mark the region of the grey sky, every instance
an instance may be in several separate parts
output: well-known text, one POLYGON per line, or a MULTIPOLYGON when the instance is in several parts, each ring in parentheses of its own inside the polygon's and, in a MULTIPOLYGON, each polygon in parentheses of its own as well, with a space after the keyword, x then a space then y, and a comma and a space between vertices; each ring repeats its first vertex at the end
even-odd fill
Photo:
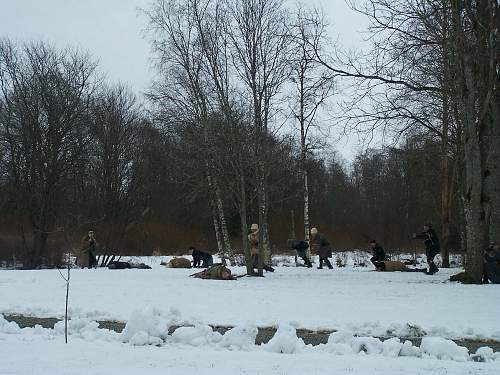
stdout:
MULTIPOLYGON (((148 42, 142 35, 146 22, 143 16, 138 12, 138 8, 146 7, 152 0, 0 0, 0 37, 7 37, 19 40, 41 39, 53 43, 59 47, 78 45, 99 59, 101 71, 112 81, 121 81, 127 84, 138 94, 147 89, 153 75, 149 62, 150 50, 148 42)), ((366 26, 366 20, 348 8, 344 0, 310 0, 303 3, 318 5, 323 8, 332 25, 332 38, 337 39, 345 46, 354 47, 360 45, 361 37, 358 32, 366 26)), ((346 158, 351 158, 355 145, 353 139, 344 139, 336 146, 346 158)))

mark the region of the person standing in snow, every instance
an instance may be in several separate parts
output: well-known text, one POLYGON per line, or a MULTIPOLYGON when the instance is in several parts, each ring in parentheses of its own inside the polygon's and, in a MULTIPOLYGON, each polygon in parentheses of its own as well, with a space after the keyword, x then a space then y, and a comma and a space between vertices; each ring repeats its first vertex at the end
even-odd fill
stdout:
POLYGON ((413 233, 413 239, 420 239, 424 240, 424 244, 426 248, 426 253, 427 261, 429 265, 429 269, 427 274, 432 275, 439 271, 438 267, 435 265, 434 260, 435 256, 440 253, 440 245, 438 237, 436 231, 433 229, 431 224, 425 224, 423 228, 425 230, 420 234, 413 233))
POLYGON ((96 252, 97 243, 95 239, 95 235, 93 230, 89 230, 87 235, 82 239, 82 246, 81 250, 76 262, 79 267, 84 268, 91 268, 97 265, 96 252))
POLYGON ((500 284, 500 244, 492 244, 485 252, 483 257, 484 263, 484 270, 483 283, 488 284, 486 283, 500 284))
POLYGON ((376 240, 371 240, 369 243, 370 246, 372 251, 372 257, 370 260, 376 268, 380 268, 380 263, 387 260, 387 258, 384 249, 378 244, 376 240))
POLYGON ((329 269, 333 269, 332 265, 328 258, 332 257, 332 252, 330 244, 324 236, 318 232, 317 228, 312 228, 310 232, 311 233, 310 242, 311 249, 319 256, 319 265, 318 269, 323 269, 323 263, 325 263, 329 269))
MULTIPOLYGON (((251 225, 250 231, 252 231, 248 235, 248 239, 250 246, 250 252, 252 259, 252 270, 258 269, 259 257, 259 229, 258 224, 255 223, 251 225)), ((274 269, 270 266, 263 263, 263 269, 270 272, 274 272, 274 269)))

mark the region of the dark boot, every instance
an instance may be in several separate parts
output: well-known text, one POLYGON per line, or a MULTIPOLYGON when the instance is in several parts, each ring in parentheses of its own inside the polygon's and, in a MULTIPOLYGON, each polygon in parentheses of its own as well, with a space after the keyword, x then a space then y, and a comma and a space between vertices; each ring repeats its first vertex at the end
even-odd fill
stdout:
POLYGON ((264 264, 263 267, 263 269, 269 272, 273 272, 275 271, 274 268, 268 265, 264 264))
POLYGON ((333 269, 333 267, 330 261, 328 260, 330 259, 325 259, 325 263, 328 267, 329 269, 333 269))
POLYGON ((312 266, 312 264, 310 260, 306 257, 304 257, 304 262, 306 266, 306 267, 311 268, 312 266))
POLYGON ((437 266, 436 267, 435 263, 431 261, 429 264, 429 271, 427 273, 428 275, 432 275, 438 272, 439 270, 437 266))
POLYGON ((320 258, 319 261, 319 267, 316 268, 321 269, 323 268, 323 259, 320 258))

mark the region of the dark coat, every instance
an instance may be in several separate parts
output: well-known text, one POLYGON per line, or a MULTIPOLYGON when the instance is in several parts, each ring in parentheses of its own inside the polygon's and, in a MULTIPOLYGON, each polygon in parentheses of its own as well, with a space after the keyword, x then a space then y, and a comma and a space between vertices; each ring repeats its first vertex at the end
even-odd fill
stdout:
POLYGON ((82 240, 82 246, 79 254, 77 258, 77 265, 82 268, 90 267, 95 265, 96 259, 95 257, 97 244, 95 239, 90 239, 90 236, 85 236, 82 240))
POLYGON ((309 243, 308 245, 307 241, 301 240, 289 239, 287 242, 289 247, 297 251, 298 255, 304 258, 307 254, 307 250, 309 247, 309 243))
POLYGON ((500 284, 500 252, 487 252, 484 256, 484 266, 485 278, 494 284, 500 284))
POLYGON ((319 233, 315 236, 311 236, 310 241, 311 248, 318 256, 319 254, 320 259, 326 259, 332 257, 332 252, 330 244, 328 241, 322 234, 319 233))
POLYGON ((435 255, 439 253, 440 251, 440 245, 439 240, 437 234, 435 230, 431 228, 428 229, 428 230, 416 236, 416 238, 422 239, 424 240, 424 244, 428 253, 435 255))
POLYGON ((384 261, 387 259, 386 256, 384 249, 377 243, 372 249, 373 258, 372 259, 376 261, 384 261))

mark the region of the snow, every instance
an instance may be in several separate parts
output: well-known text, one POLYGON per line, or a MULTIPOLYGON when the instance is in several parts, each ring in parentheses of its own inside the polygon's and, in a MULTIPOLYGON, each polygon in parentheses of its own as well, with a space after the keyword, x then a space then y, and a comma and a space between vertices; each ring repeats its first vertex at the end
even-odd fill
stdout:
MULTIPOLYGON (((237 326, 252 322, 258 326, 277 326, 285 322, 292 323, 295 327, 322 330, 348 330, 359 336, 419 336, 423 334, 449 338, 462 337, 500 339, 500 328, 497 316, 491 312, 500 311, 499 285, 463 285, 446 281, 457 269, 443 269, 433 277, 420 273, 388 273, 372 272, 372 268, 352 267, 319 270, 302 267, 278 267, 274 273, 266 273, 266 278, 242 278, 235 281, 202 280, 188 277, 195 269, 169 269, 159 265, 162 258, 148 258, 152 270, 72 269, 69 306, 71 318, 127 320, 135 309, 145 307, 165 312, 175 309, 182 318, 177 324, 204 324, 237 326)), ((0 271, 0 313, 17 313, 48 317, 62 317, 64 312, 65 285, 57 270, 17 271, 0 271)), ((233 267, 234 274, 244 274, 244 267, 233 267)))
MULTIPOLYGON (((160 258, 140 259, 153 266, 151 270, 110 270, 104 269, 72 270, 70 296, 69 345, 64 345, 64 322, 58 322, 53 330, 38 327, 20 329, 16 323, 7 322, 0 313, 0 374, 23 374, 35 372, 39 374, 134 374, 139 373, 212 374, 225 372, 256 374, 302 374, 306 373, 393 374, 500 374, 500 354, 487 347, 480 348, 473 355, 449 339, 459 337, 500 339, 500 328, 494 312, 499 310, 498 285, 481 286, 461 285, 447 282, 448 276, 458 270, 441 270, 437 275, 429 276, 419 273, 373 273, 370 268, 354 267, 336 268, 331 271, 282 266, 264 278, 242 278, 235 281, 200 280, 188 277, 195 270, 169 269, 159 266, 160 258), (328 343, 316 346, 306 345, 297 335, 297 328, 338 330, 330 335, 328 343), (267 344, 254 345, 258 326, 275 326, 278 331, 267 344), (121 333, 98 328, 97 319, 113 319, 126 321, 125 330, 121 333), (419 348, 403 338, 411 336, 425 336, 419 348), (222 335, 209 325, 226 325, 234 327, 222 335), (169 328, 182 325, 170 335, 169 328)), ((65 285, 57 270, 0 271, 0 312, 31 314, 37 316, 63 316, 65 285)), ((242 274, 245 269, 235 266, 233 273, 242 274)))
POLYGON ((295 328, 288 324, 284 324, 279 326, 275 334, 267 344, 263 344, 262 347, 265 350, 269 352, 287 354, 292 354, 297 353, 303 350, 305 346, 303 340, 297 337, 296 330, 295 328))
POLYGON ((428 355, 434 357, 438 359, 445 359, 459 361, 467 361, 469 357, 468 349, 464 347, 458 346, 455 342, 443 338, 435 337, 424 337, 422 341, 420 348, 424 355, 428 355))
POLYGON ((129 321, 136 321, 132 324, 137 330, 129 341, 123 339, 132 332, 118 334, 103 329, 100 336, 96 335, 96 323, 82 319, 70 321, 69 344, 65 346, 63 330, 59 326, 54 329, 45 329, 40 327, 20 329, 15 323, 8 323, 0 314, 0 373, 12 375, 34 373, 41 375, 76 374, 113 374, 128 375, 140 373, 149 374, 219 374, 223 372, 257 374, 319 374, 327 372, 339 374, 403 374, 407 375, 452 373, 457 375, 480 373, 486 375, 498 374, 500 367, 500 355, 489 348, 480 348, 474 356, 468 357, 465 349, 443 339, 431 338, 422 344, 423 358, 403 357, 398 351, 403 347, 397 338, 383 341, 372 337, 354 337, 348 333, 333 333, 326 345, 307 346, 298 338, 294 327, 289 324, 281 324, 275 337, 267 344, 259 346, 249 342, 256 337, 256 328, 250 324, 230 330, 226 339, 208 326, 183 327, 177 329, 170 337, 161 330, 165 322, 165 317, 158 318, 158 312, 147 310, 136 311, 129 321), (157 328, 149 324, 141 327, 137 320, 141 315, 145 318, 156 317, 157 328), (347 348, 355 347, 360 349, 337 354, 330 350, 332 345, 343 345, 347 348), (164 339, 150 335, 146 330, 162 335, 164 339), (157 338, 157 346, 152 346, 151 340, 157 338))

